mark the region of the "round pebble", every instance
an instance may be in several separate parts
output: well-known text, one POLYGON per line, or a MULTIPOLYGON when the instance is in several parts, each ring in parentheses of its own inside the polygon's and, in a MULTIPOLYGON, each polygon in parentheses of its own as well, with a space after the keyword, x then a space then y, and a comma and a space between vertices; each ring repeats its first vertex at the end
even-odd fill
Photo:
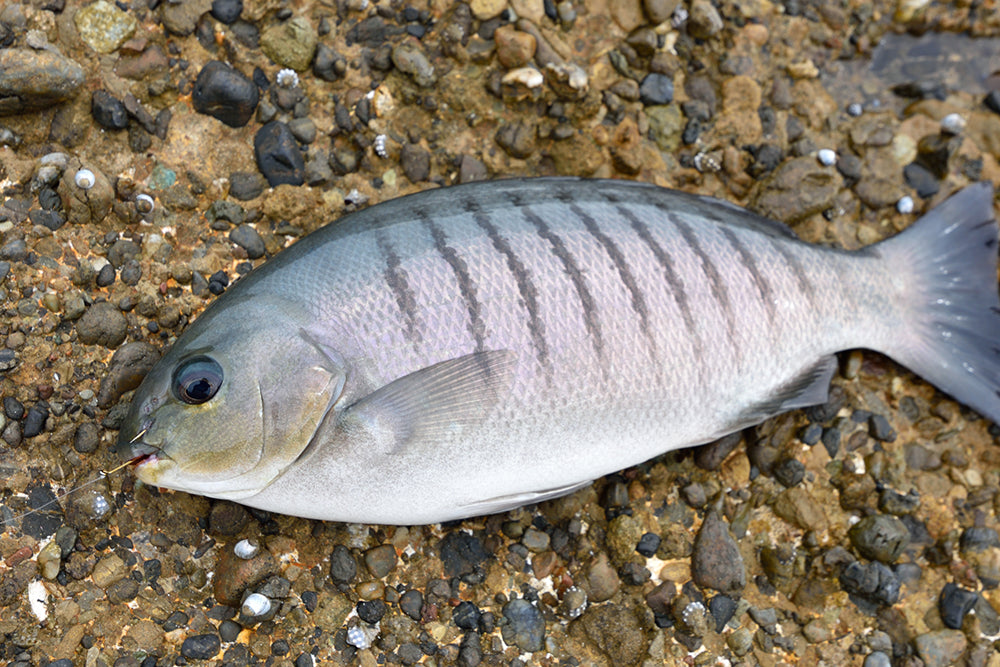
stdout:
POLYGON ((852 543, 861 555, 869 559, 891 564, 896 560, 909 543, 909 531, 902 521, 895 516, 884 514, 876 514, 867 516, 849 529, 848 533, 852 543))
POLYGON ((538 651, 544 649, 545 625, 544 618, 539 610, 529 602, 523 599, 516 599, 505 604, 502 612, 507 624, 504 629, 505 640, 528 652, 538 651), (510 640, 507 640, 509 630, 510 640))
POLYGON ((231 25, 239 19, 243 9, 243 0, 213 0, 211 4, 211 12, 212 16, 222 23, 227 25, 231 25))
POLYGON ((91 113, 97 123, 106 129, 113 130, 122 130, 128 126, 128 113, 123 103, 105 90, 97 90, 92 93, 91 102, 91 113))
POLYGON ((260 171, 272 187, 282 184, 301 185, 305 182, 304 175, 305 164, 304 158, 292 133, 285 123, 278 121, 271 121, 260 128, 254 137, 254 154, 260 171))
POLYGON ((382 600, 359 601, 356 608, 358 616, 364 621, 370 624, 376 624, 382 619, 386 612, 387 608, 385 604, 382 600))
POLYGON ((645 76, 640 85, 640 99, 643 104, 648 105, 659 105, 668 104, 673 100, 674 90, 673 82, 671 78, 663 74, 653 72, 645 76))
POLYGON ((232 242, 244 249, 250 259, 257 259, 265 255, 265 244, 259 233, 250 225, 244 224, 235 228, 229 235, 232 242))
POLYGON ((203 67, 197 76, 191 96, 193 106, 196 111, 216 118, 230 127, 238 128, 246 125, 256 109, 259 99, 259 92, 257 86, 241 72, 220 61, 212 60, 203 67))
POLYGON ((210 660, 220 651, 221 643, 219 636, 214 634, 202 634, 188 637, 183 642, 181 648, 181 654, 184 658, 199 660, 210 660))

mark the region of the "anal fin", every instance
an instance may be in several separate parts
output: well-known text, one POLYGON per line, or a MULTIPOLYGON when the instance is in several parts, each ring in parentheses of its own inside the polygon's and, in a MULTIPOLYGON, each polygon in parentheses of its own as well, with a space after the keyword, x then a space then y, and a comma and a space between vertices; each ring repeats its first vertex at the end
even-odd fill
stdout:
POLYGON ((461 507, 464 516, 483 516, 502 512, 529 504, 533 504, 564 496, 574 492, 591 484, 593 480, 589 480, 582 482, 576 482, 563 486, 537 491, 532 491, 499 496, 467 504, 461 507))
POLYGON ((838 366, 836 356, 829 356, 806 368, 784 385, 771 397, 744 410, 740 415, 736 429, 759 423, 769 418, 793 409, 807 407, 824 403, 828 400, 830 382, 838 366))

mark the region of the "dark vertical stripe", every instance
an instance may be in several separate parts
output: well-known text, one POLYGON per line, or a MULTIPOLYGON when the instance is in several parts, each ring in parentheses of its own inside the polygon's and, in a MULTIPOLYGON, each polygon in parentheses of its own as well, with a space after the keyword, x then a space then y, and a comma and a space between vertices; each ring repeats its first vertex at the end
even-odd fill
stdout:
POLYGON ((727 339, 732 347, 737 361, 742 357, 742 351, 738 343, 737 331, 735 316, 726 285, 716 266, 701 246, 694 231, 686 224, 676 219, 672 219, 683 239, 699 259, 705 274, 709 280, 711 293, 723 312, 726 322, 726 331, 727 339))
POLYGON ((406 338, 415 346, 422 342, 422 323, 420 319, 414 291, 410 287, 408 274, 401 264, 401 260, 383 232, 380 230, 376 232, 377 245, 386 265, 383 276, 390 290, 393 294, 402 317, 406 338))
POLYGON ((643 334, 647 340, 651 360, 656 364, 660 363, 658 348, 649 319, 649 310, 646 300, 636 279, 629 267, 625 255, 614 241, 602 231, 594 218, 589 215, 575 204, 571 204, 570 209, 583 223, 586 229, 602 246, 615 267, 620 279, 629 293, 632 308, 638 317, 643 334))
POLYGON ((471 214, 479 227, 485 231, 493 246, 505 259, 507 266, 515 281, 520 297, 528 316, 528 327, 537 362, 542 366, 550 383, 552 379, 551 361, 545 334, 545 326, 540 314, 537 289, 527 268, 514 252, 508 241, 502 237, 490 218, 475 201, 470 200, 465 203, 466 211, 471 214))
POLYGON ((817 306, 815 287, 810 281, 804 270, 802 265, 789 249, 787 244, 778 239, 770 239, 771 244, 782 257, 795 277, 801 291, 806 297, 811 307, 816 308, 817 306))
POLYGON ((673 261, 669 254, 656 240, 652 235, 647 225, 640 220, 630 210, 623 206, 617 204, 616 211, 627 220, 643 242, 647 245, 662 268, 664 276, 673 298, 679 309, 696 357, 699 361, 703 359, 704 353, 702 342, 691 309, 683 281, 674 268, 673 261))
POLYGON ((760 300, 765 308, 772 332, 776 314, 776 305, 773 288, 760 270, 755 259, 746 246, 730 228, 720 225, 720 230, 730 244, 740 257, 741 263, 750 275, 759 295, 760 300))
POLYGON ((581 305, 584 323, 603 372, 607 373, 605 350, 601 329, 597 314, 596 304, 587 286, 582 272, 572 255, 561 238, 550 229, 546 222, 533 212, 516 193, 512 193, 510 199, 529 223, 533 225, 541 238, 548 242, 554 255, 561 262, 566 273, 573 284, 581 305))
POLYGON ((430 233, 436 250, 451 268, 456 278, 461 296, 466 306, 469 318, 467 328, 475 343, 475 352, 481 352, 485 350, 486 327, 482 319, 482 309, 477 296, 477 288, 470 275, 467 264, 454 248, 448 245, 445 233, 434 221, 431 215, 422 208, 418 208, 415 213, 430 233))

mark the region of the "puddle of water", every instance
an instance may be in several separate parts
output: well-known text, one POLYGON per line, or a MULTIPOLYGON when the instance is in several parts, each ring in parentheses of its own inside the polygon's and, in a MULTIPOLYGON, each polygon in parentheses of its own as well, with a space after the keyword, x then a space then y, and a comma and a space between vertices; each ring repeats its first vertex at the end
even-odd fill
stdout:
POLYGON ((904 104, 908 102, 891 93, 891 87, 901 84, 917 83, 928 86, 940 85, 948 92, 960 91, 979 95, 994 90, 1000 90, 1000 38, 974 38, 962 33, 930 33, 917 37, 907 34, 886 33, 875 49, 870 60, 836 61, 823 74, 824 82, 830 92, 848 101, 895 106, 894 98, 904 104))

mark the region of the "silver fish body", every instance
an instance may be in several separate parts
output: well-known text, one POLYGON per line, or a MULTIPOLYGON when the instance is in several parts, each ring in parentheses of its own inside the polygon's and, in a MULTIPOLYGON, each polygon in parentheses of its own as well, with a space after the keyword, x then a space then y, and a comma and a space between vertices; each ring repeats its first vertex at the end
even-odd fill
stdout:
POLYGON ((426 523, 491 513, 565 493, 603 475, 677 448, 703 443, 787 410, 824 401, 838 350, 862 347, 882 351, 994 420, 1000 418, 996 260, 997 230, 989 185, 971 186, 892 239, 854 253, 804 244, 782 226, 724 202, 631 182, 560 179, 527 179, 475 184, 418 193, 356 212, 296 243, 226 291, 183 335, 138 389, 120 435, 119 450, 125 458, 142 457, 136 473, 145 482, 309 518, 403 524, 426 523))

